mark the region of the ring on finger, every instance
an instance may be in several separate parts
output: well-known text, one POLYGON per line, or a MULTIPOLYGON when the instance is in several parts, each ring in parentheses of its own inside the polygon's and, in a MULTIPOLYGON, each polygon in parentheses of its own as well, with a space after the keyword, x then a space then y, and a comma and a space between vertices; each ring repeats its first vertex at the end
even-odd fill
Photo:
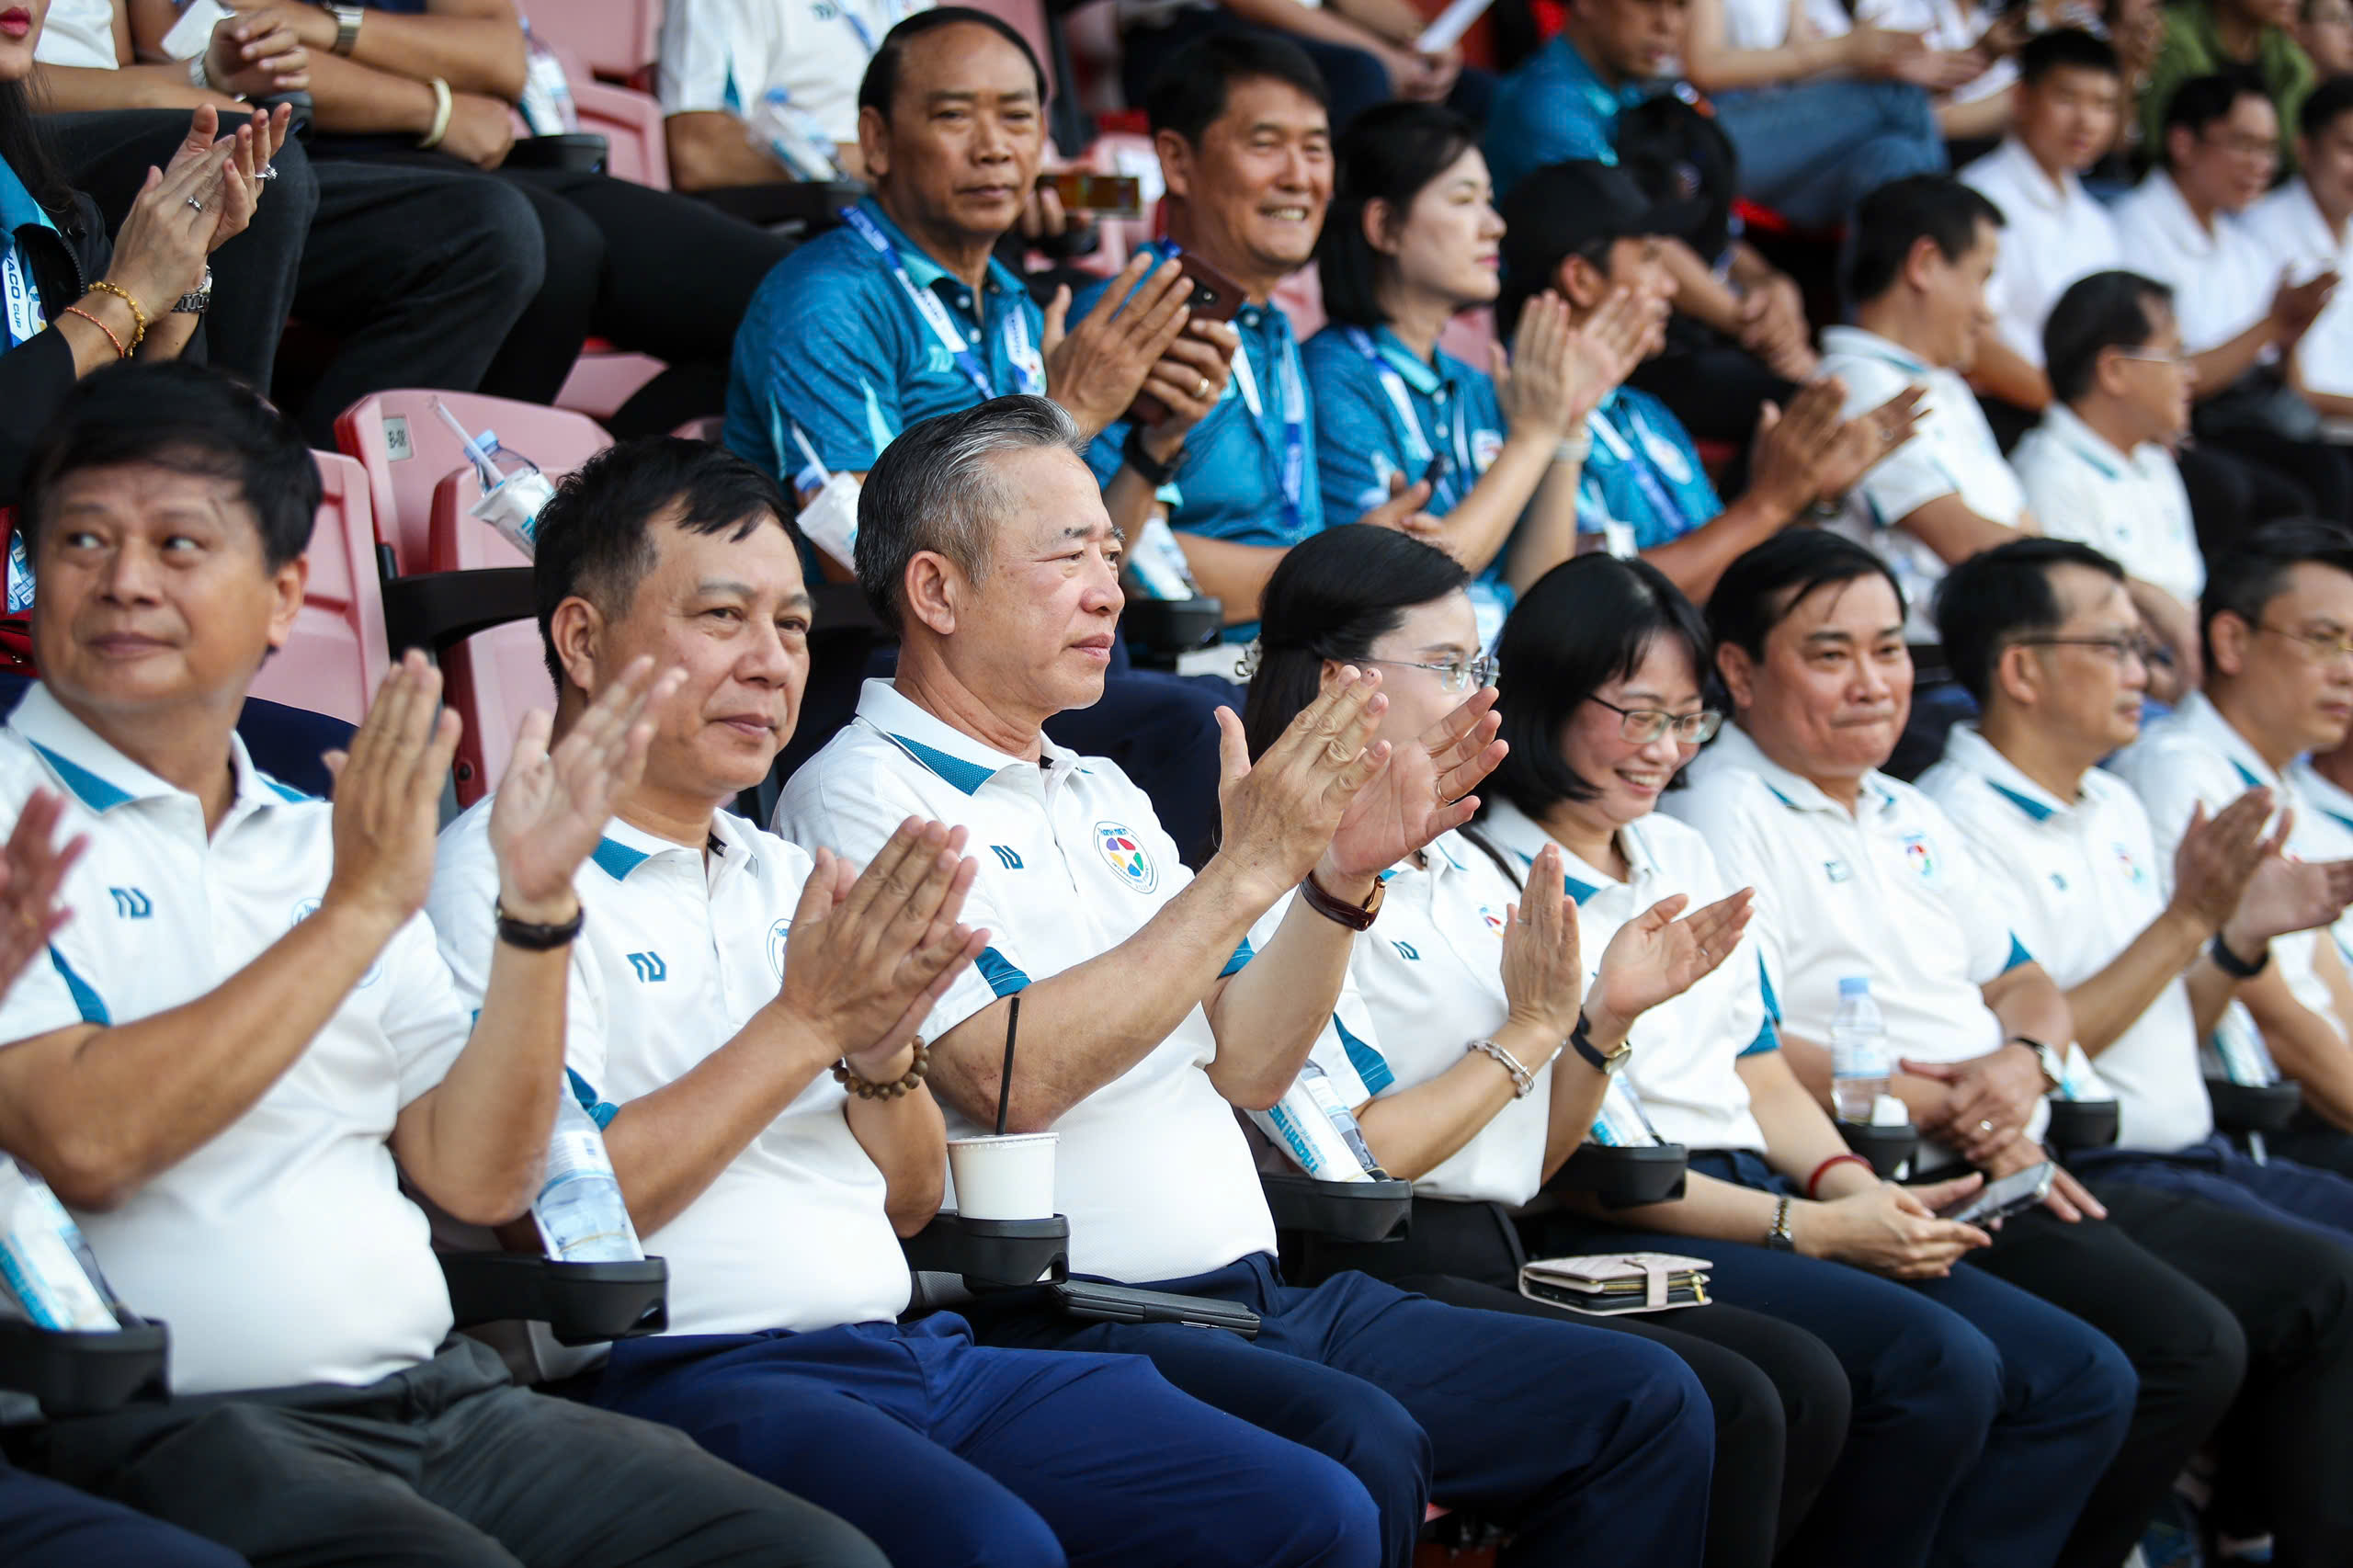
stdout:
POLYGON ((1995 1131, 1995 1123, 1990 1119, 1982 1119, 1978 1125, 1978 1131, 1983 1134, 1990 1135, 1995 1131))
POLYGON ((1197 401, 1207 398, 1211 389, 1211 383, 1209 378, 1203 377, 1199 379, 1194 396, 1197 401))
POLYGON ((204 212, 204 204, 198 199, 192 196, 185 199, 186 205, 199 213, 204 212))

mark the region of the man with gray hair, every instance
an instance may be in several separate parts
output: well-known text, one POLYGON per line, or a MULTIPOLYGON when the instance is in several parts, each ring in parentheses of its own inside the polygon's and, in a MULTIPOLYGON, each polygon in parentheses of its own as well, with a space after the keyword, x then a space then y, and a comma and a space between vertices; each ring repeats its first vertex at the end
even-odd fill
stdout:
POLYGON ((1273 1225, 1234 1109, 1268 1108, 1290 1087, 1335 1006, 1354 936, 1379 914, 1381 872, 1472 815, 1472 790, 1502 757, 1492 689, 1476 693, 1410 746, 1369 744, 1386 703, 1376 671, 1347 666, 1253 766, 1237 717, 1222 711, 1222 844, 1194 877, 1142 795, 1112 763, 1071 753, 1042 734, 1048 718, 1098 698, 1119 613, 1120 547, 1069 417, 1042 399, 1013 396, 915 425, 881 455, 861 496, 857 566, 876 609, 904 638, 896 679, 866 683, 855 722, 792 778, 776 813, 781 836, 861 858, 876 854, 911 814, 966 830, 978 863, 963 917, 992 938, 926 1017, 931 1087, 958 1133, 1002 1120, 1010 1132, 1057 1134, 1055 1209, 1069 1218, 1074 1272, 1241 1306, 1259 1320, 1255 1340, 1169 1322, 1082 1321, 1022 1290, 981 1298, 964 1313, 985 1344, 1143 1353, 1186 1392, 1340 1460, 1380 1506, 1386 1563, 1408 1563, 1428 1497, 1475 1509, 1511 1527, 1522 1562, 1567 1562, 1597 1539, 1645 1565, 1699 1562, 1712 1444, 1709 1404, 1688 1369, 1656 1346, 1560 1322, 1448 1307, 1351 1272, 1310 1290, 1284 1286, 1275 1267, 1273 1225), (1245 934, 1294 888, 1302 894, 1255 957, 1245 934), (998 1103, 1013 997, 1026 1013, 1006 1104, 998 1103))

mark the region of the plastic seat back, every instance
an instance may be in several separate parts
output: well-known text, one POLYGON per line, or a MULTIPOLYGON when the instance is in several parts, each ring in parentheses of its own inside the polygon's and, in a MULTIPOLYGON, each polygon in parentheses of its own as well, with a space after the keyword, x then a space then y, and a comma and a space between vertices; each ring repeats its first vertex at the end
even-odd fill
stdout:
POLYGON ((506 446, 538 463, 551 477, 567 473, 611 442, 605 431, 584 414, 469 393, 400 389, 369 395, 350 406, 336 421, 338 446, 367 470, 368 490, 379 542, 390 549, 396 574, 426 571, 434 491, 444 476, 470 466, 460 443, 430 408, 437 395, 472 435, 493 430, 506 446))
MULTIPOLYGON (((446 700, 465 721, 452 773, 460 807, 470 806, 495 786, 510 758, 517 726, 533 707, 553 711, 556 693, 543 662, 541 639, 534 623, 525 619, 484 631, 447 649, 440 659, 446 700)), ((499 533, 469 513, 481 494, 479 478, 470 469, 449 475, 436 488, 427 568, 438 573, 531 565, 529 560, 499 533)))
POLYGON ((596 76, 624 81, 656 58, 663 10, 661 0, 553 0, 529 9, 534 33, 552 46, 574 52, 596 76))
POLYGON ((389 662, 383 608, 375 561, 369 477, 358 462, 342 455, 315 452, 324 495, 308 551, 308 579, 302 605, 288 644, 266 661, 251 687, 252 696, 358 723, 384 678, 389 662))
POLYGON ((1438 347, 1483 373, 1492 370, 1491 351, 1498 341, 1493 309, 1484 307, 1459 313, 1448 324, 1438 338, 1438 347))
POLYGON ((1293 273, 1273 290, 1270 296, 1271 301, 1281 309, 1289 319, 1295 337, 1302 343, 1321 330, 1326 322, 1321 296, 1320 277, 1315 267, 1311 265, 1293 273))

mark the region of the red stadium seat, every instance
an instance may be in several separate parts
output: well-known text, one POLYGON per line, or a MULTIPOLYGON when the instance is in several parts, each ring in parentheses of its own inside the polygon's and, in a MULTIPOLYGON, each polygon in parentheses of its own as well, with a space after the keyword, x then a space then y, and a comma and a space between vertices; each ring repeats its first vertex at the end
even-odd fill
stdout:
POLYGON ((1491 350, 1498 341, 1493 309, 1480 308, 1458 313, 1448 324, 1439 336, 1438 347, 1456 358, 1483 373, 1492 371, 1491 350))
POLYGON ((557 0, 531 9, 532 30, 551 45, 573 51, 597 77, 626 83, 642 67, 656 58, 662 18, 662 0, 557 0))
POLYGON ((338 447, 367 470, 368 490, 379 542, 390 550, 394 574, 425 571, 430 550, 430 528, 435 488, 447 473, 470 467, 462 447, 429 406, 438 395, 472 435, 492 429, 506 446, 537 462, 552 478, 567 472, 612 442, 604 430, 583 414, 475 394, 401 389, 370 395, 351 405, 336 421, 338 447))
MULTIPOLYGON (((461 715, 465 724, 453 769, 457 800, 461 807, 470 805, 496 786, 508 761, 517 727, 530 708, 553 709, 556 694, 544 666, 540 635, 533 622, 519 621, 483 632, 448 649, 441 657, 447 703, 461 715)), ((432 505, 427 569, 436 573, 529 565, 529 561, 503 537, 469 514, 481 494, 478 476, 469 468, 447 475, 436 487, 432 505)))
POLYGON ((303 603, 289 643, 265 663, 251 687, 252 696, 358 723, 385 676, 390 658, 375 554, 369 476, 359 463, 346 456, 315 452, 324 495, 308 551, 308 577, 303 603))
POLYGON ((1290 275, 1272 291, 1271 301, 1281 309, 1289 319, 1295 337, 1303 344, 1326 324, 1321 298, 1320 278, 1315 267, 1310 265, 1290 275))

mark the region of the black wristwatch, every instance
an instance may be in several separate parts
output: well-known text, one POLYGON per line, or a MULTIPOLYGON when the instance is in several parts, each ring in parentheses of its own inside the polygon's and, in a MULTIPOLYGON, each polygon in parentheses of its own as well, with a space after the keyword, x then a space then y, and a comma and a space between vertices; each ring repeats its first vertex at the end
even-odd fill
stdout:
POLYGON ((1145 426, 1135 425, 1131 427, 1121 450, 1122 463, 1134 470, 1155 491, 1169 483, 1184 455, 1183 445, 1165 462, 1154 459, 1144 445, 1145 426))
POLYGON ((566 946, 577 937, 585 923, 585 908, 577 905, 574 915, 566 922, 551 924, 524 922, 508 915, 502 905, 494 903, 494 911, 497 940, 522 950, 536 952, 551 951, 566 946))
POLYGON ((1574 1051, 1597 1071, 1608 1076, 1620 1072, 1630 1059, 1632 1047, 1630 1040, 1622 1041, 1617 1051, 1605 1054, 1591 1041, 1588 1020, 1581 1011, 1568 1041, 1574 1051))
POLYGON ((2267 943, 2257 958, 2251 962, 2242 958, 2229 948, 2219 931, 2210 945, 2209 955, 2217 969, 2234 980, 2245 981, 2259 975, 2268 967, 2270 958, 2270 950, 2267 943))

